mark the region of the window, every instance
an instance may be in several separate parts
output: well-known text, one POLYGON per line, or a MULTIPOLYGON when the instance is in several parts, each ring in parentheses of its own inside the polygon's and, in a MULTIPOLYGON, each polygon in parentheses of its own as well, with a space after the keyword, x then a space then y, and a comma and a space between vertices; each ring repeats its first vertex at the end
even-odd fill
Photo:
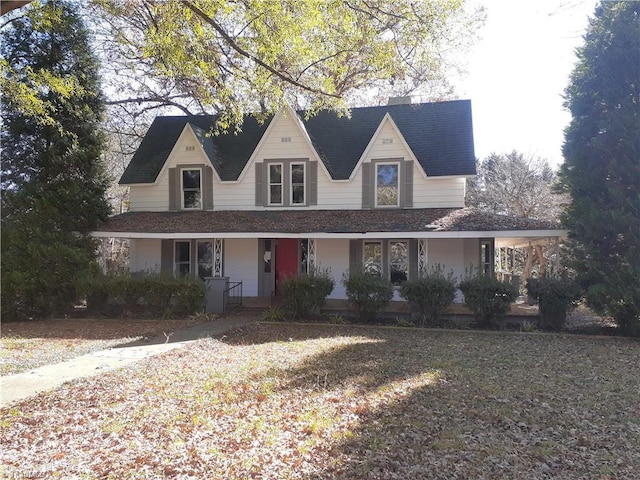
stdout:
POLYGON ((317 204, 317 161, 310 161, 306 159, 266 159, 261 163, 256 163, 256 206, 283 207, 301 207, 317 204))
POLYGON ((480 239, 480 270, 482 274, 490 277, 494 277, 494 269, 495 271, 494 262, 495 252, 493 239, 480 239))
POLYGON ((268 169, 269 177, 269 205, 283 205, 283 187, 282 168, 282 164, 269 164, 269 171, 268 169))
POLYGON ((290 203, 293 205, 301 205, 305 204, 305 163, 292 163, 291 166, 290 176, 291 180, 291 194, 290 203))
POLYGON ((362 251, 363 257, 362 270, 363 274, 389 279, 394 286, 398 286, 409 280, 410 260, 410 248, 408 240, 386 240, 384 241, 364 241, 362 244, 362 251))
POLYGON ((407 241, 389 241, 389 266, 391 283, 395 286, 400 285, 408 280, 409 272, 409 246, 407 241))
POLYGON ((375 194, 376 206, 399 206, 399 163, 377 163, 375 166, 375 173, 376 183, 375 194))
POLYGON ((213 243, 210 241, 197 241, 197 270, 198 276, 202 279, 213 276, 213 243))
POLYGON ((175 247, 174 260, 175 266, 174 270, 176 274, 183 275, 188 275, 191 273, 190 250, 190 241, 175 241, 175 247))
POLYGON ((382 277, 383 273, 382 248, 382 242, 375 242, 365 241, 363 248, 363 273, 367 275, 382 277))
POLYGON ((185 169, 181 171, 182 195, 182 209, 202 209, 201 169, 185 169))

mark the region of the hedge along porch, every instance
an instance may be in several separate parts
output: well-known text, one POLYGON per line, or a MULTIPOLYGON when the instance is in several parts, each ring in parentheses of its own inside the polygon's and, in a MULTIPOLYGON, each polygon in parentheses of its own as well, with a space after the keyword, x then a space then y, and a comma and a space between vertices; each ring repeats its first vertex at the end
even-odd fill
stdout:
MULTIPOLYGON (((112 218, 95 236, 125 238, 131 241, 130 271, 161 271, 169 273, 221 277, 228 277, 231 282, 242 282, 245 305, 269 305, 273 296, 278 294, 278 284, 282 278, 317 268, 329 269, 337 285, 328 299, 341 306, 346 297, 341 278, 350 271, 359 271, 387 278, 397 285, 406 280, 416 278, 431 266, 439 264, 461 279, 471 267, 492 275, 496 270, 496 247, 514 242, 538 242, 561 238, 565 233, 544 222, 501 216, 469 209, 412 209, 388 211, 351 211, 347 210, 305 211, 133 212, 112 218)), ((463 298, 458 294, 456 301, 461 302, 463 298)), ((394 299, 401 300, 396 291, 394 299)))

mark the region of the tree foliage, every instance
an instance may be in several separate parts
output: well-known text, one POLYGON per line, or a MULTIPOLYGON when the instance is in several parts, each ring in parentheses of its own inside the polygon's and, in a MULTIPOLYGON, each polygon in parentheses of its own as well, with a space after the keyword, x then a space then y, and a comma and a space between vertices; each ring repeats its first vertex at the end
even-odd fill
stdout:
POLYGON ((2 254, 3 314, 45 316, 59 311, 75 298, 75 279, 89 272, 94 254, 94 244, 88 235, 110 212, 104 197, 106 181, 100 157, 104 143, 98 129, 104 109, 104 101, 99 87, 98 62, 88 47, 88 34, 72 2, 57 0, 42 4, 34 4, 21 16, 14 19, 2 33, 2 56, 4 60, 2 72, 2 254), (57 87, 72 84, 70 89, 57 87))
POLYGON ((344 110, 347 104, 357 104, 356 95, 363 92, 390 95, 403 95, 427 88, 436 96, 447 92, 446 73, 455 63, 451 53, 469 45, 483 19, 482 11, 469 12, 462 1, 434 1, 381 0, 374 2, 338 2, 323 0, 229 2, 225 0, 170 0, 163 2, 147 0, 96 0, 108 30, 102 36, 120 70, 118 77, 126 87, 117 102, 122 105, 173 106, 190 113, 226 113, 220 127, 227 127, 249 112, 272 112, 286 103, 312 110, 323 108, 344 110), (139 73, 154 81, 140 81, 139 73))
POLYGON ((629 332, 640 333, 640 134, 640 18, 640 2, 603 2, 597 8, 584 39, 584 45, 577 50, 578 61, 566 91, 566 105, 573 117, 565 133, 564 155, 565 162, 561 170, 562 185, 571 196, 571 202, 564 220, 570 232, 574 266, 586 291, 588 304, 601 313, 609 313, 629 332))
POLYGON ((558 221, 565 198, 553 192, 553 185, 556 179, 555 173, 546 160, 534 157, 530 157, 516 151, 506 154, 499 154, 493 153, 477 164, 478 177, 469 183, 467 194, 467 205, 496 213, 550 221, 558 221))

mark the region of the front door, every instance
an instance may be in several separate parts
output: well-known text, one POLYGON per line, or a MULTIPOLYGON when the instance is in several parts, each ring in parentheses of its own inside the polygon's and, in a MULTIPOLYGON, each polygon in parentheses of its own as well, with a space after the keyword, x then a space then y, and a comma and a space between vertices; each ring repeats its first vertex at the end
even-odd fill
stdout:
POLYGON ((299 239, 279 239, 275 241, 275 289, 276 295, 280 294, 278 286, 281 280, 298 275, 299 260, 298 262, 299 253, 298 249, 299 245, 299 239))
POLYGON ((261 239, 259 243, 258 290, 258 295, 262 297, 270 297, 274 294, 275 288, 275 244, 276 240, 272 239, 261 239))

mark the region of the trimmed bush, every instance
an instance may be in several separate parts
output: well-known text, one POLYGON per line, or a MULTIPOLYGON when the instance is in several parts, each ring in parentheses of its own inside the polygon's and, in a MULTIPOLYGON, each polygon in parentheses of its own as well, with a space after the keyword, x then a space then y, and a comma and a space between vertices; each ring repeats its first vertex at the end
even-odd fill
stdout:
POLYGON ((418 322, 420 325, 435 324, 444 310, 453 303, 455 297, 456 287, 456 283, 453 278, 453 271, 446 276, 442 273, 442 268, 439 264, 421 278, 417 280, 409 281, 403 284, 400 289, 400 295, 407 300, 413 311, 418 317, 418 322))
POLYGON ((104 275, 96 276, 84 282, 81 286, 87 300, 87 307, 90 312, 108 315, 116 315, 125 312, 132 312, 149 315, 164 316, 189 315, 203 310, 204 306, 205 288, 204 284, 200 279, 193 277, 175 277, 159 274, 151 273, 138 276, 133 276, 129 274, 104 275))
POLYGON ((564 326, 566 321, 567 313, 573 309, 576 305, 576 301, 580 298, 581 292, 577 283, 572 280, 566 279, 542 278, 537 279, 536 297, 539 305, 540 316, 539 327, 545 330, 560 331, 564 326))
POLYGON ((360 320, 366 323, 372 323, 385 308, 393 297, 393 286, 390 281, 378 277, 362 274, 351 274, 343 276, 343 284, 345 287, 349 303, 357 313, 360 320))
POLYGON ((518 293, 517 289, 510 284, 502 282, 494 278, 482 275, 462 281, 459 286, 460 289, 464 295, 467 307, 474 313, 477 325, 481 328, 495 328, 510 310, 510 305, 517 297, 518 293))
POLYGON ((326 298, 333 290, 335 286, 335 282, 328 269, 313 269, 307 274, 301 274, 295 277, 291 277, 281 280, 279 287, 284 299, 284 305, 287 310, 290 311, 294 318, 299 319, 319 312, 326 302, 326 298))

